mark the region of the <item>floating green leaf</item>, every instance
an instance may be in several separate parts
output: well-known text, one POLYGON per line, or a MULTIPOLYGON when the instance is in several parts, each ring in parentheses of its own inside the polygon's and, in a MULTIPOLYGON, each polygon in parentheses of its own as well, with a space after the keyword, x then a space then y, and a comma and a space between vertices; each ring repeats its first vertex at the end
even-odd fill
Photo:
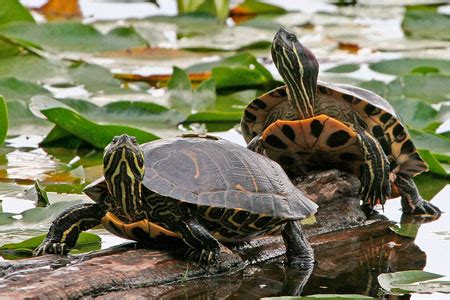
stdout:
POLYGON ((405 35, 414 38, 439 39, 446 40, 450 40, 450 15, 442 14, 432 10, 428 9, 419 9, 407 9, 403 20, 401 26, 405 35))
POLYGON ((428 281, 435 279, 445 277, 442 275, 436 274, 418 270, 413 270, 409 271, 405 271, 392 273, 386 273, 378 275, 378 282, 383 289, 390 293, 399 294, 415 292, 420 293, 440 292, 449 293, 450 291, 450 282, 436 281, 428 281))
POLYGON ((177 0, 178 10, 179 14, 194 13, 204 13, 215 17, 222 22, 228 17, 229 7, 229 0, 177 0))
POLYGON ((343 64, 345 65, 340 65, 332 68, 326 69, 325 72, 334 73, 348 73, 356 71, 360 68, 358 64, 343 64))
POLYGON ((46 192, 43 188, 40 181, 38 180, 36 180, 34 187, 36 191, 37 198, 36 207, 46 207, 50 205, 49 200, 46 192))
POLYGON ((20 4, 19 0, 0 0, 0 5, 1 9, 0 14, 0 26, 7 23, 21 21, 25 21, 34 23, 34 20, 29 11, 24 7, 20 4))
POLYGON ((74 22, 55 22, 51 23, 32 24, 30 23, 13 23, 0 27, 0 34, 16 41, 24 41, 28 44, 36 45, 46 49, 50 49, 55 51, 86 52, 94 52, 119 50, 134 47, 140 47, 147 46, 146 41, 132 28, 123 28, 125 27, 116 28, 104 35, 99 32, 92 26, 74 22))
POLYGON ((287 10, 278 6, 260 1, 258 0, 245 0, 245 1, 241 3, 233 10, 235 13, 242 14, 282 14, 287 13, 287 10))
POLYGON ((450 100, 450 76, 438 73, 431 73, 425 75, 417 73, 413 74, 402 76, 387 84, 379 81, 369 81, 358 84, 361 87, 371 90, 388 99, 395 98, 412 98, 419 99, 425 102, 432 104, 450 100))
POLYGON ((1 94, 0 97, 0 145, 2 145, 6 137, 8 128, 8 112, 6 102, 3 96, 1 94))
POLYGON ((212 76, 216 81, 216 86, 218 89, 233 88, 239 88, 263 86, 271 86, 276 84, 271 74, 264 66, 259 63, 253 55, 246 53, 228 57, 221 60, 209 63, 205 63, 192 66, 186 70, 188 73, 192 73, 212 71, 212 76))
POLYGON ((450 175, 450 172, 445 169, 429 150, 421 150, 419 149, 418 151, 421 156, 426 163, 427 163, 429 167, 429 171, 434 173, 445 177, 450 175))
POLYGON ((428 150, 435 156, 437 160, 444 162, 450 162, 450 139, 444 136, 416 129, 410 129, 409 131, 415 144, 418 149, 424 150, 428 150))
POLYGON ((448 184, 449 180, 448 178, 441 176, 435 174, 430 172, 426 172, 428 173, 423 173, 418 175, 413 178, 419 190, 421 195, 426 199, 431 199, 448 184))
POLYGON ((180 68, 174 67, 172 76, 168 83, 168 87, 170 95, 170 101, 171 107, 183 112, 187 115, 193 112, 205 111, 206 110, 214 105, 216 98, 216 91, 215 80, 212 78, 205 80, 194 90, 186 72, 180 68))
POLYGON ((414 238, 417 236, 418 231, 420 227, 420 223, 401 223, 403 224, 391 226, 390 229, 397 234, 403 236, 407 237, 414 238))
MULTIPOLYGON (((45 238, 46 235, 41 235, 39 236, 30 238, 24 241, 17 243, 11 243, 5 244, 0 247, 0 255, 8 259, 15 259, 32 256, 32 251, 38 247, 45 238)), ((70 252, 73 254, 90 251, 97 250, 101 248, 101 238, 97 235, 92 233, 86 232, 81 232, 74 249, 70 252)))
MULTIPOLYGON (((375 63, 370 64, 369 67, 373 70, 382 73, 397 75, 406 75, 411 73, 416 72, 421 68, 428 68, 428 70, 435 70, 442 74, 450 75, 450 61, 441 59, 410 58, 400 58, 402 59, 385 60, 375 63)), ((434 73, 430 71, 424 73, 434 73)))
POLYGON ((421 100, 411 98, 407 99, 395 98, 390 98, 389 101, 401 117, 403 122, 409 126, 413 128, 424 128, 428 126, 432 123, 439 121, 438 112, 429 104, 421 100))
POLYGON ((159 138, 155 135, 133 127, 117 125, 108 125, 98 124, 84 117, 73 109, 63 103, 49 97, 43 96, 37 96, 32 99, 32 108, 37 115, 40 113, 44 115, 49 121, 68 132, 85 141, 94 147, 101 149, 108 145, 113 137, 119 135, 126 133, 136 137, 140 144, 142 143, 157 139, 159 138))

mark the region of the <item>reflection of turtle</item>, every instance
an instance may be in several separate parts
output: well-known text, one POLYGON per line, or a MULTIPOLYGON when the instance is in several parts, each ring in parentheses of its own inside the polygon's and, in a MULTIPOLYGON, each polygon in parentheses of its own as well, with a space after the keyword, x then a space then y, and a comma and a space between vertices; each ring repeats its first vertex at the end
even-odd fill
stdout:
POLYGON ((404 211, 410 213, 440 215, 439 209, 421 198, 411 177, 427 170, 427 166, 417 152, 406 129, 394 109, 386 100, 371 92, 360 88, 345 85, 317 82, 318 70, 318 62, 312 53, 300 43, 295 35, 280 28, 274 39, 272 46, 272 55, 274 62, 286 85, 273 90, 254 100, 247 106, 241 124, 245 139, 249 144, 250 149, 265 153, 269 157, 279 162, 289 175, 300 175, 315 169, 339 168, 354 173, 362 180, 362 196, 365 206, 371 208, 378 203, 383 204, 390 193, 390 180, 394 183, 402 197, 402 206, 404 211))
POLYGON ((315 213, 317 206, 296 189, 279 165, 265 157, 230 142, 209 136, 205 137, 193 136, 156 141, 139 146, 133 137, 124 135, 115 138, 105 150, 103 162, 104 178, 86 188, 86 193, 98 203, 79 205, 66 210, 54 221, 46 238, 35 253, 66 253, 74 246, 80 232, 102 223, 109 230, 117 235, 136 240, 147 240, 158 235, 179 236, 189 247, 188 256, 206 263, 217 262, 220 249, 218 240, 226 242, 245 240, 277 229, 285 223, 282 234, 287 246, 288 262, 295 264, 308 264, 312 262, 312 251, 297 221, 315 213))

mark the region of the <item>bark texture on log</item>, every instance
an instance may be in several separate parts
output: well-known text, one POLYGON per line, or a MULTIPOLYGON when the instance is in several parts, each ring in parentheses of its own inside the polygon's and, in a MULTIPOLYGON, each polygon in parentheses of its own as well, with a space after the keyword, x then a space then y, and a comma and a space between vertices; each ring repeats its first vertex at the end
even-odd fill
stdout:
MULTIPOLYGON (((173 296, 205 291, 213 291, 216 297, 225 297, 240 286, 239 281, 228 281, 230 274, 235 274, 249 265, 270 260, 282 256, 286 250, 280 236, 268 236, 230 247, 234 251, 222 251, 220 265, 205 268, 180 258, 186 247, 180 242, 171 243, 159 250, 140 248, 133 243, 87 254, 64 257, 49 255, 41 257, 0 263, 0 298, 75 298, 100 296, 121 298, 125 295, 122 291, 126 290, 127 295, 151 297, 173 296), (227 273, 227 277, 216 277, 227 273), (178 251, 169 251, 169 247, 178 251), (205 277, 209 279, 198 281, 205 277)), ((339 270, 340 259, 345 260, 355 259, 355 265, 360 258, 351 247, 355 247, 353 242, 350 246, 349 241, 359 241, 369 243, 375 239, 386 235, 390 222, 382 219, 367 220, 359 207, 359 199, 355 198, 359 188, 359 181, 353 176, 334 170, 311 175, 304 179, 297 186, 319 204, 320 208, 316 217, 318 224, 305 226, 305 231, 314 249, 317 260, 316 275, 339 270)))

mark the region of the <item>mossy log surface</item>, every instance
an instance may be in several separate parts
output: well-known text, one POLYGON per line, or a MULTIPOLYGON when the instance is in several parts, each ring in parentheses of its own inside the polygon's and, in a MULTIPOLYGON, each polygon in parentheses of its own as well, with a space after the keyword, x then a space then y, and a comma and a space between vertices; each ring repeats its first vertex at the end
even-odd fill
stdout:
MULTIPOLYGON (((149 297, 172 297, 186 295, 194 295, 203 291, 214 292, 211 296, 220 298, 225 297, 235 290, 244 269, 251 265, 275 259, 282 259, 286 249, 280 236, 269 236, 230 247, 232 252, 225 250, 221 253, 220 265, 205 268, 181 258, 185 247, 181 244, 170 244, 157 250, 139 247, 135 242, 91 253, 64 257, 52 255, 14 261, 0 262, 0 298, 65 298, 98 297, 122 299, 126 295, 149 297), (172 249, 179 249, 175 253, 172 249)), ((359 201, 355 196, 359 188, 359 182, 355 177, 334 170, 314 174, 304 179, 296 185, 320 205, 316 224, 304 226, 306 234, 315 251, 316 261, 315 273, 332 272, 338 273, 342 271, 338 264, 344 260, 354 260, 356 265, 361 258, 359 252, 355 250, 355 241, 372 245, 376 239, 383 241, 384 236, 390 235, 388 227, 392 223, 382 218, 367 220, 359 207, 359 201)))

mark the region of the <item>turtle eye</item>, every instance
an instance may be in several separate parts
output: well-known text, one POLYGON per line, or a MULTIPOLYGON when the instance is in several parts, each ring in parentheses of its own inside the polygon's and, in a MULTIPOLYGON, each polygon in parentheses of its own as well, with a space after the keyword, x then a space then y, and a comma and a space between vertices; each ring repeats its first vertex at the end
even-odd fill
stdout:
POLYGON ((135 137, 132 137, 130 138, 133 144, 137 145, 137 141, 135 137))
POLYGON ((118 137, 116 136, 112 139, 112 143, 116 143, 118 141, 118 137))
POLYGON ((293 42, 296 42, 297 41, 297 37, 293 34, 288 34, 287 37, 287 39, 293 42))

